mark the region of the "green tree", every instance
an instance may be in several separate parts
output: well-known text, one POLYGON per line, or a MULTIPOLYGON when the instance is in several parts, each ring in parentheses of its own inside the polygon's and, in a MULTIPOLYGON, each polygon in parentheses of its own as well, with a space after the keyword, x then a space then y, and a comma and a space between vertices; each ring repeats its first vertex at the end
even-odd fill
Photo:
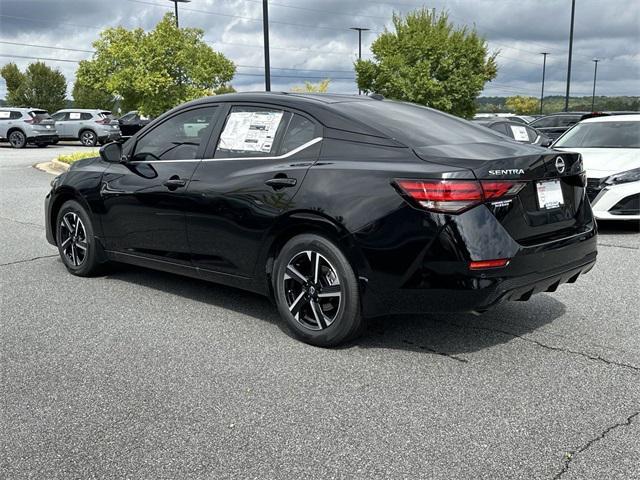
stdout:
POLYGON ((53 112, 64 107, 66 99, 66 80, 64 76, 59 70, 50 68, 44 62, 36 62, 29 65, 23 74, 13 62, 5 65, 0 72, 5 81, 7 88, 7 104, 16 107, 37 107, 53 112))
POLYGON ((413 102, 429 106, 464 117, 472 117, 475 111, 475 99, 483 89, 486 82, 494 78, 497 74, 496 53, 489 55, 486 41, 473 29, 466 27, 456 27, 449 22, 448 15, 445 11, 434 18, 427 9, 421 8, 404 16, 393 14, 394 32, 386 31, 375 40, 371 47, 375 60, 360 60, 355 63, 358 87, 366 92, 375 92, 390 98, 413 102))
POLYGON ((317 83, 313 83, 308 81, 304 81, 304 85, 300 86, 296 85, 291 88, 291 92, 302 93, 326 93, 328 90, 330 82, 330 79, 327 78, 317 83))
POLYGON ((539 100, 533 97, 519 96, 513 96, 507 98, 505 103, 508 109, 513 112, 517 114, 523 115, 532 114, 538 113, 540 105, 539 100))
POLYGON ((114 110, 117 99, 110 93, 104 89, 96 88, 84 82, 86 81, 76 79, 72 92, 75 107, 80 108, 114 110))
POLYGON ((203 41, 204 30, 193 28, 176 28, 173 14, 167 14, 151 32, 145 32, 141 29, 128 30, 122 27, 110 28, 102 32, 99 39, 93 44, 95 52, 91 60, 81 62, 77 74, 78 82, 99 91, 103 91, 120 98, 123 110, 138 110, 145 115, 156 116, 183 102, 207 95, 215 94, 216 90, 226 86, 235 75, 235 65, 222 54, 215 51, 203 41))

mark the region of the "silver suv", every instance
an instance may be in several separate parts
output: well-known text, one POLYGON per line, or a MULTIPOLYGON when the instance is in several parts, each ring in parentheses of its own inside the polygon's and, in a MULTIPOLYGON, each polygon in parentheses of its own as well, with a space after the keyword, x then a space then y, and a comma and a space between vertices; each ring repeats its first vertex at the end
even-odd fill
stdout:
POLYGON ((118 121, 111 113, 110 111, 89 109, 63 109, 51 115, 56 122, 56 126, 60 139, 73 140, 79 140, 84 146, 95 146, 97 143, 104 144, 121 138, 121 134, 118 121))
POLYGON ((54 120, 49 115, 47 111, 33 108, 12 108, 4 107, 0 109, 0 141, 7 141, 15 148, 23 148, 29 143, 35 144, 39 147, 44 147, 58 141, 58 137, 54 120))

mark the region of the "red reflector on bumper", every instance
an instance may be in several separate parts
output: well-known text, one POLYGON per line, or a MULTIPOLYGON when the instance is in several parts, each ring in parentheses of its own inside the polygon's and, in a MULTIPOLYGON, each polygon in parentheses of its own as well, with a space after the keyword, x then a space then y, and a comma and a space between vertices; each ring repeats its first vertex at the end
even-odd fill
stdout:
POLYGON ((470 262, 469 267, 472 270, 477 270, 495 268, 504 267, 509 263, 510 259, 493 259, 495 260, 472 261, 470 262))

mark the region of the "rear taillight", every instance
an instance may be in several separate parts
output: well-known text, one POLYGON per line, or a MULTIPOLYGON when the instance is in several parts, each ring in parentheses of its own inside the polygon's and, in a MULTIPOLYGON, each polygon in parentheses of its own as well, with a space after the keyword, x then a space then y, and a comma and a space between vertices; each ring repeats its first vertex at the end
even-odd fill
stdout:
POLYGON ((95 123, 103 125, 109 124, 110 122, 110 120, 106 118, 102 118, 104 119, 99 119, 95 120, 95 123))
POLYGON ((456 214, 465 211, 488 200, 492 201, 501 198, 516 195, 523 187, 525 183, 512 181, 487 181, 465 180, 396 180, 396 184, 402 192, 425 209, 436 212, 456 214))
POLYGON ((510 259, 496 259, 492 260, 472 261, 469 264, 469 268, 472 270, 482 270, 487 269, 504 267, 509 263, 510 259))
POLYGON ((30 119, 24 119, 24 122, 28 124, 32 124, 36 123, 33 118, 28 118, 30 119))

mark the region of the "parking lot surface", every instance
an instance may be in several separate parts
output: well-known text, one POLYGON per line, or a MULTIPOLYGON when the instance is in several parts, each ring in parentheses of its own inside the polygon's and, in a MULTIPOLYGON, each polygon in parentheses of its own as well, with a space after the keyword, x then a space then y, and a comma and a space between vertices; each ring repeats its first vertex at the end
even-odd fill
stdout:
POLYGON ((310 347, 289 337, 269 300, 246 292, 140 268, 117 266, 98 278, 83 279, 69 275, 44 236, 43 201, 52 176, 31 166, 82 146, 16 149, 0 148, 0 254, 1 314, 2 478, 244 478, 623 479, 640 478, 640 249, 640 234, 618 225, 601 227, 598 263, 591 273, 552 294, 539 294, 527 302, 507 303, 481 316, 457 315, 388 317, 372 321, 366 335, 342 348, 332 350, 310 347))

